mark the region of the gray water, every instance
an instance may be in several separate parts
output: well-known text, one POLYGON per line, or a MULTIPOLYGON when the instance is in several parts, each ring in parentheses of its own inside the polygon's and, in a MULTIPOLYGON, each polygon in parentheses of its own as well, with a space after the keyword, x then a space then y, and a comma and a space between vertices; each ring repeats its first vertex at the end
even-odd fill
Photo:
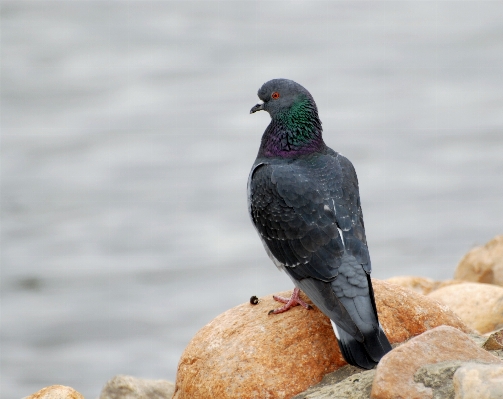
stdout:
POLYGON ((318 103, 326 143, 352 160, 358 172, 374 277, 385 278, 396 275, 420 275, 438 279, 450 279, 459 259, 468 250, 503 232, 503 2, 253 2, 1 1, 1 398, 20 398, 50 384, 71 385, 89 398, 97 397, 103 384, 115 374, 174 380, 179 357, 192 336, 216 315, 249 299, 293 287, 287 276, 277 271, 265 253, 247 216, 246 179, 269 118, 266 113, 248 114, 260 85, 271 78, 287 77, 307 86, 318 103))

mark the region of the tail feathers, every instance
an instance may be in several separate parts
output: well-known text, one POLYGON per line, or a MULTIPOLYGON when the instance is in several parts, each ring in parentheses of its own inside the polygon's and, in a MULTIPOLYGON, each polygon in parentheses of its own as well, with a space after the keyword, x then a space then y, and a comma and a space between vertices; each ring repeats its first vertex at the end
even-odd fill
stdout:
POLYGON ((332 325, 337 338, 338 344, 344 359, 351 365, 365 369, 371 369, 375 367, 382 357, 392 349, 390 344, 385 334, 380 325, 379 326, 378 331, 373 331, 372 333, 364 334, 364 341, 360 342, 354 337, 338 326, 332 321, 332 325))

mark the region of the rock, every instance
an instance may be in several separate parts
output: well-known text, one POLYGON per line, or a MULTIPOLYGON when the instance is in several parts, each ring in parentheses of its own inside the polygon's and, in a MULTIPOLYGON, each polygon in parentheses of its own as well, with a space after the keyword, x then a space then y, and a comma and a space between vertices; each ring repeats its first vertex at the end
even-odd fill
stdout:
POLYGON ((162 380, 143 379, 125 375, 117 375, 106 383, 101 392, 99 399, 172 399, 175 387, 173 383, 168 381, 162 380))
POLYGON ((486 336, 481 335, 475 332, 471 333, 469 333, 468 336, 481 348, 483 348, 484 345, 487 341, 488 337, 486 336))
POLYGON ((473 360, 488 363, 503 365, 499 358, 480 348, 465 334, 458 329, 447 326, 440 326, 424 333, 399 346, 383 357, 377 367, 371 392, 371 399, 432 399, 434 392, 432 388, 426 386, 422 383, 414 381, 414 376, 423 365, 450 361, 466 361, 473 360))
MULTIPOLYGON (((321 380, 323 376, 345 364, 337 346, 330 322, 317 308, 309 311, 301 307, 296 307, 285 313, 274 315, 268 315, 269 310, 279 306, 271 297, 260 298, 257 305, 246 303, 229 310, 218 316, 196 334, 183 353, 178 366, 175 394, 174 399, 191 398, 220 398, 289 398, 321 380)), ((277 295, 290 296, 291 292, 284 292, 277 295)), ((301 299, 311 303, 303 293, 301 299)))
POLYGON ((355 366, 347 365, 323 377, 322 381, 303 392, 293 397, 292 399, 329 399, 333 398, 344 399, 369 399, 370 392, 375 370, 363 371, 355 366))
POLYGON ((457 279, 452 280, 438 281, 433 291, 437 290, 444 287, 458 284, 465 283, 465 281, 457 279))
POLYGON ((502 350, 503 348, 503 329, 490 334, 489 336, 482 346, 484 349, 489 350, 502 350))
POLYGON ((437 282, 431 279, 422 277, 414 276, 397 276, 386 279, 386 281, 390 283, 395 284, 414 291, 419 293, 425 295, 434 290, 438 284, 437 282))
MULTIPOLYGON (((289 398, 317 383, 327 374, 347 364, 340 353, 329 319, 316 308, 310 311, 297 307, 280 315, 268 315, 268 311, 279 305, 270 296, 261 298, 257 305, 246 303, 224 312, 199 331, 186 348, 179 362, 174 399, 216 397, 220 399, 233 398, 289 398)), ((447 307, 422 295, 383 281, 373 280, 377 307, 381 323, 392 344, 402 342, 431 328, 445 324, 470 332, 469 328, 447 307)), ((289 296, 289 292, 277 295, 289 296)), ((303 295, 305 301, 312 303, 303 295)))
POLYGON ((353 375, 334 385, 326 385, 319 388, 318 389, 306 394, 300 394, 294 397, 298 399, 330 399, 334 398, 341 399, 368 399, 370 394, 373 380, 375 374, 375 370, 368 370, 353 375))
POLYGON ((59 385, 53 385, 44 388, 33 394, 23 399, 85 399, 79 392, 72 388, 67 386, 59 385))
POLYGON ((385 282, 377 280, 373 280, 374 288, 376 296, 376 303, 379 314, 379 319, 391 343, 401 343, 428 330, 441 325, 448 325, 459 329, 467 333, 472 332, 452 310, 438 302, 416 292, 385 282))
POLYGON ((445 286, 463 283, 464 281, 460 280, 456 280, 436 281, 428 278, 415 276, 395 276, 397 277, 392 277, 386 280, 387 282, 401 286, 424 295, 426 295, 433 291, 445 286))
POLYGON ((483 334, 503 327, 503 287, 488 284, 476 283, 462 283, 464 284, 453 285, 441 288, 428 294, 428 297, 435 299, 443 303, 453 310, 467 325, 483 334))
POLYGON ((454 398, 454 389, 452 379, 455 372, 463 363, 462 361, 446 361, 448 362, 443 362, 425 365, 419 368, 417 372, 414 375, 414 382, 419 383, 432 390, 432 399, 441 399, 454 398))
POLYGON ((498 365, 494 365, 471 363, 467 363, 462 366, 454 373, 453 380, 454 390, 456 399, 492 399, 503 398, 503 363, 498 365))
POLYGON ((474 248, 463 257, 457 267, 454 278, 468 281, 498 285, 503 286, 503 235, 499 235, 494 238, 483 246, 474 248))

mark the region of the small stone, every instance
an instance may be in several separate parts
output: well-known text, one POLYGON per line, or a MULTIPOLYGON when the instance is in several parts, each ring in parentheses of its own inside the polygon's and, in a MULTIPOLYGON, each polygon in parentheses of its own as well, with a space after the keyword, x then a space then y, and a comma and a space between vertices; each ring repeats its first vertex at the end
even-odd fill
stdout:
POLYGON ((474 248, 463 257, 457 267, 454 278, 468 281, 498 285, 503 286, 503 235, 499 235, 494 238, 483 246, 474 248))
POLYGON ((444 287, 430 293, 428 296, 443 303, 453 310, 466 324, 477 331, 482 334, 490 332, 503 327, 503 287, 488 284, 476 283, 463 283, 444 287))
POLYGON ((420 368, 428 364, 438 363, 448 361, 465 361, 474 360, 483 362, 503 365, 499 358, 480 348, 465 334, 459 330, 448 326, 440 326, 424 333, 412 339, 393 350, 383 357, 377 367, 371 393, 371 399, 433 399, 434 392, 432 388, 414 380, 414 376, 420 368))
POLYGON ((468 363, 461 366, 454 374, 453 379, 453 383, 455 395, 455 399, 494 399, 503 398, 503 363, 499 364, 490 364, 468 363))
POLYGON ((44 388, 33 394, 23 399, 85 399, 79 392, 72 388, 67 386, 59 385, 53 385, 44 388))
MULTIPOLYGON (((268 315, 268 311, 278 306, 271 296, 260 298, 257 306, 247 302, 221 314, 198 332, 182 354, 178 367, 176 386, 174 398, 179 399, 217 398, 221 399, 242 398, 263 398, 276 399, 290 398, 322 380, 323 376, 347 364, 342 357, 329 319, 316 308, 307 310, 299 306, 279 315, 268 315)), ((383 281, 373 280, 377 308, 382 326, 392 344, 402 342, 431 328, 441 325, 449 325, 467 332, 471 331, 449 308, 423 295, 383 281)), ((305 295, 301 294, 302 299, 312 304, 305 295)), ((277 295, 289 296, 288 292, 277 295)))
POLYGON ((503 329, 500 330, 495 332, 489 335, 487 339, 484 343, 482 347, 487 350, 503 350, 503 329))
POLYGON ((165 380, 143 379, 125 375, 117 375, 106 383, 101 392, 99 399, 172 399, 175 387, 173 383, 165 380))

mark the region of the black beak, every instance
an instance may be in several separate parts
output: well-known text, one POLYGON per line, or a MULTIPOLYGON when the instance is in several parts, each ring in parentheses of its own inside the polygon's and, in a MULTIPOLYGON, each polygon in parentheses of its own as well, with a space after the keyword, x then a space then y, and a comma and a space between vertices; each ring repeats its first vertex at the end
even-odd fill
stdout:
POLYGON ((257 104, 253 107, 251 108, 250 113, 251 114, 252 114, 258 111, 263 110, 264 110, 264 105, 263 103, 261 104, 257 104))

